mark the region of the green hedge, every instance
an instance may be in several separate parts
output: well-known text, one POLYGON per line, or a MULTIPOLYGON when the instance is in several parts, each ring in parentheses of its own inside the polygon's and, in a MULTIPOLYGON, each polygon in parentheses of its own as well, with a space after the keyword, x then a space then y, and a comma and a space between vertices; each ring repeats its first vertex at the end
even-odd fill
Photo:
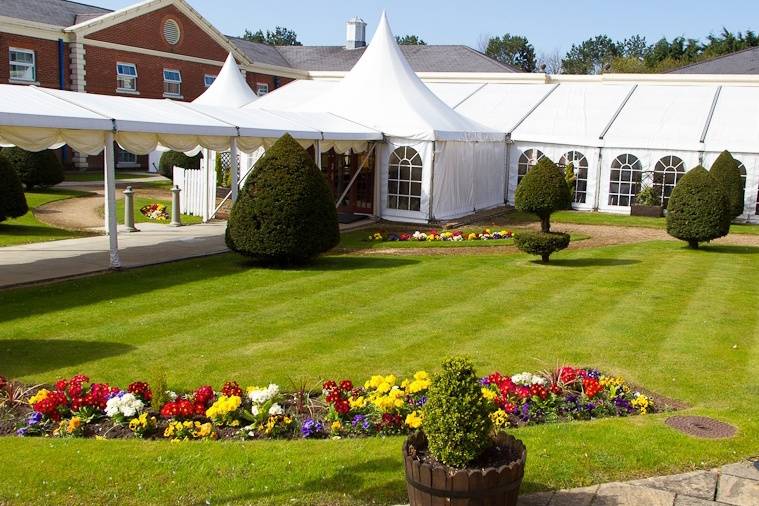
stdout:
POLYGON ((738 163, 726 149, 718 157, 712 165, 709 173, 722 184, 729 199, 731 218, 734 218, 743 214, 744 208, 744 186, 738 163))
POLYGON ((14 169, 28 191, 37 187, 44 187, 53 186, 63 181, 64 177, 63 166, 53 150, 45 150, 38 152, 29 152, 16 147, 12 147, 3 149, 0 155, 6 159, 14 169))
POLYGON ((202 159, 201 153, 193 157, 190 157, 181 152, 169 151, 162 154, 159 163, 159 173, 169 179, 173 179, 173 167, 175 166, 187 169, 200 169, 200 163, 202 159))
POLYGON ((16 172, 7 159, 0 156, 0 222, 4 221, 9 218, 16 218, 22 216, 28 212, 28 208, 21 181, 16 172))
POLYGON ((549 262, 550 255, 557 251, 562 250, 568 247, 570 242, 570 234, 553 232, 520 232, 514 235, 514 242, 518 249, 526 253, 540 256, 542 261, 545 263, 549 262))

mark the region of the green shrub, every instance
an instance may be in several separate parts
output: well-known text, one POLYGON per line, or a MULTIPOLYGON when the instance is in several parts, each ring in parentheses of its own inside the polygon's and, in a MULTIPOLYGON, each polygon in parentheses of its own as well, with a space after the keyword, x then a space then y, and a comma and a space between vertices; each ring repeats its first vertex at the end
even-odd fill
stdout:
POLYGON ((434 376, 428 392, 428 399, 423 409, 424 431, 428 440, 430 454, 441 463, 456 468, 464 468, 478 457, 492 444, 490 436, 492 423, 489 417, 490 409, 488 402, 483 396, 479 379, 470 360, 462 357, 452 357, 443 361, 442 372, 434 376))
POLYGON ((658 206, 661 204, 661 200, 660 196, 654 187, 650 185, 644 185, 641 189, 635 198, 635 204, 646 206, 658 206))
POLYGON ((718 238, 728 234, 731 220, 730 203, 724 188, 705 168, 699 166, 685 173, 673 190, 669 200, 667 219, 667 232, 672 236, 687 242, 691 248, 698 248, 698 243, 718 238))
POLYGON ((550 215, 555 211, 565 209, 571 202, 569 188, 564 174, 549 158, 543 157, 523 178, 516 190, 515 197, 515 206, 517 210, 535 214, 541 219, 541 228, 543 232, 550 232, 550 215))
POLYGON ((22 216, 28 212, 28 206, 25 197, 21 181, 16 172, 6 158, 0 156, 0 222, 4 221, 9 218, 14 218, 22 216))
POLYGON ((28 191, 36 187, 46 187, 56 185, 64 180, 63 166, 53 150, 46 150, 38 152, 30 152, 14 147, 3 149, 0 155, 7 159, 18 175, 28 191))
POLYGON ((576 183, 577 177, 574 170, 574 164, 571 162, 565 166, 564 173, 565 180, 567 184, 569 191, 569 200, 566 208, 571 210, 576 188, 576 183))
POLYGON ((266 153, 258 162, 245 184, 231 211, 226 233, 226 242, 230 249, 265 263, 285 265, 305 263, 336 246, 340 239, 336 208, 331 191, 324 177, 306 151, 289 135, 285 134, 266 153))
POLYGON ((730 205, 731 219, 743 214, 744 208, 744 187, 738 163, 726 149, 718 157, 712 165, 709 173, 722 184, 728 197, 730 205))
POLYGON ((567 248, 570 242, 570 237, 568 233, 544 232, 540 232, 520 232, 514 235, 514 242, 518 249, 523 252, 539 256, 544 263, 549 262, 549 258, 552 253, 567 248))
POLYGON ((202 159, 202 155, 200 153, 194 157, 190 157, 181 152, 169 151, 163 153, 159 161, 159 173, 169 179, 173 179, 173 167, 175 166, 187 169, 200 169, 200 163, 202 159))

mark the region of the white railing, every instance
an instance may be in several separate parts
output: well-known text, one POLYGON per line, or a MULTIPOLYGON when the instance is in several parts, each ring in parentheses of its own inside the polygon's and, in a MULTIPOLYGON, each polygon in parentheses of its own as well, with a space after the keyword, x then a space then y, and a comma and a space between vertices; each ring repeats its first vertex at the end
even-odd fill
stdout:
POLYGON ((203 212, 204 196, 204 189, 203 180, 204 174, 202 170, 190 169, 190 170, 175 166, 173 169, 173 183, 181 189, 180 205, 180 209, 183 214, 198 216, 202 216, 203 212))

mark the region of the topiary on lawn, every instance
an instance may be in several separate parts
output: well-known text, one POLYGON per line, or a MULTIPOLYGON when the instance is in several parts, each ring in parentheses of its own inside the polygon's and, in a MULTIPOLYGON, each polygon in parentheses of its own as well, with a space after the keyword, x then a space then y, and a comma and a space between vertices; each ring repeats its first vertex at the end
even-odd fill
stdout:
POLYGON ((176 166, 185 169, 200 169, 200 163, 202 159, 202 155, 200 153, 192 157, 190 157, 181 152, 169 151, 163 153, 159 161, 159 173, 169 179, 173 179, 173 167, 176 166))
POLYGON ((255 165, 231 211, 226 233, 226 241, 229 249, 266 263, 279 264, 298 264, 307 262, 336 246, 340 239, 336 208, 330 188, 311 157, 289 134, 284 134, 255 165))
POLYGON ((543 157, 523 178, 516 190, 515 197, 515 208, 520 211, 536 214, 541 219, 541 231, 550 232, 550 216, 554 211, 565 209, 570 203, 571 199, 568 184, 562 171, 547 157, 543 157))
POLYGON ((423 409, 423 429, 428 441, 429 452, 436 460, 446 465, 457 468, 464 468, 482 454, 492 443, 490 436, 492 423, 489 417, 490 409, 488 402, 482 394, 480 381, 470 360, 463 357, 454 357, 445 359, 442 365, 443 371, 434 377, 428 392, 427 401, 423 409))
POLYGON ((25 197, 21 181, 16 172, 9 162, 4 157, 0 156, 0 222, 4 221, 9 218, 14 218, 22 216, 28 212, 28 206, 25 197))
POLYGON ((673 190, 669 200, 667 219, 667 232, 672 236, 687 242, 690 248, 698 248, 699 242, 710 241, 728 234, 732 217, 730 210, 730 201, 722 185, 701 165, 688 172, 682 177, 673 190))
POLYGON ((744 188, 739 166, 738 162, 733 158, 729 151, 725 150, 718 157, 712 165, 709 173, 722 184, 729 199, 730 205, 731 219, 741 215, 744 210, 744 188))
POLYGON ((554 232, 520 232, 514 235, 514 241, 517 248, 521 251, 541 257, 542 262, 547 263, 551 254, 557 251, 567 248, 570 242, 570 234, 554 232))
POLYGON ((53 150, 46 150, 38 152, 29 152, 16 147, 4 148, 0 155, 6 159, 14 169, 28 191, 37 187, 44 187, 56 185, 64 180, 63 166, 53 150))

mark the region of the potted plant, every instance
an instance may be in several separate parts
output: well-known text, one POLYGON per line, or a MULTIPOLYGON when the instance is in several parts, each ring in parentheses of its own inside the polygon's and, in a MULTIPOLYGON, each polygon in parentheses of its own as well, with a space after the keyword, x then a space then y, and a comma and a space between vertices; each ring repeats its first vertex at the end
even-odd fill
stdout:
POLYGON ((428 392, 428 399, 423 410, 422 429, 409 436, 403 447, 403 453, 410 506, 451 503, 463 506, 470 505, 515 506, 524 473, 527 450, 521 441, 502 432, 494 433, 490 415, 491 406, 483 395, 479 379, 470 360, 462 357, 454 357, 444 360, 442 372, 435 376, 428 392))
POLYGON ((663 207, 661 204, 661 199, 654 187, 650 185, 644 185, 636 196, 635 201, 631 206, 630 216, 638 216, 659 217, 663 217, 663 207))

